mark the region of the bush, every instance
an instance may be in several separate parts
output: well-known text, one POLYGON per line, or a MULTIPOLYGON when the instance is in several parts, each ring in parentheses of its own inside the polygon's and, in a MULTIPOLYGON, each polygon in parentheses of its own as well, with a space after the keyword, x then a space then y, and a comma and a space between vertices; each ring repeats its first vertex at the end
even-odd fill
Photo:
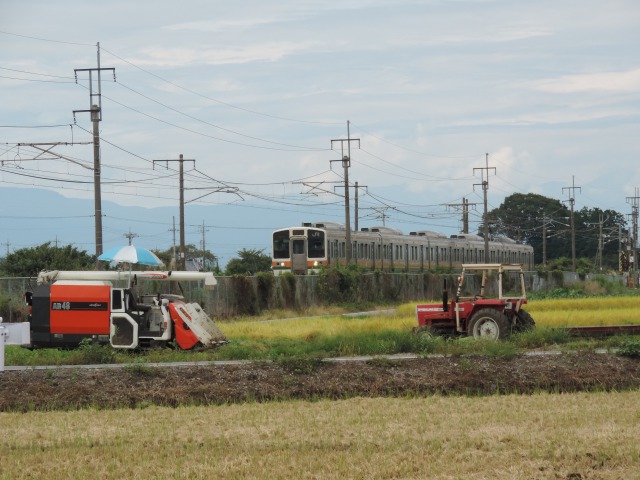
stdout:
POLYGON ((252 280, 245 275, 232 275, 232 286, 237 312, 242 315, 255 315, 259 313, 259 309, 257 295, 252 280))
POLYGON ((77 350, 74 351, 75 355, 71 356, 76 358, 69 359, 70 364, 86 365, 97 364, 106 364, 115 363, 116 359, 116 351, 109 345, 104 345, 94 342, 91 339, 87 338, 82 340, 77 350))
POLYGON ((22 299, 14 295, 10 295, 0 291, 0 317, 2 317, 4 322, 15 322, 26 321, 28 311, 22 299))
POLYGON ((270 272, 259 272, 256 274, 257 282, 257 296, 258 308, 261 310, 270 308, 272 302, 275 280, 275 276, 270 272))
POLYGON ((640 357, 640 339, 635 338, 631 339, 626 339, 621 342, 617 352, 619 355, 631 357, 640 357))
POLYGON ((356 264, 350 264, 345 266, 339 264, 322 270, 319 275, 318 286, 320 298, 327 304, 341 304, 358 302, 359 298, 358 286, 360 277, 362 272, 356 264))

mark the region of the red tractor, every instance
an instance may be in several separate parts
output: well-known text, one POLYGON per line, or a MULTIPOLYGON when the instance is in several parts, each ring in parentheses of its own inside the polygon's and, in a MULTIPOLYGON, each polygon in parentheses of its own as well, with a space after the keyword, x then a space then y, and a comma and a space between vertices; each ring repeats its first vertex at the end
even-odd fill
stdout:
POLYGON ((436 335, 465 335, 496 340, 505 338, 515 331, 523 331, 534 327, 535 323, 533 319, 522 307, 527 303, 522 265, 516 264, 465 264, 459 277, 455 297, 449 303, 446 282, 444 286, 442 304, 424 304, 416 306, 416 314, 419 330, 425 330, 436 335), (481 275, 480 282, 473 281, 471 277, 477 280, 481 275), (475 283, 476 292, 471 291, 475 283), (486 294, 492 289, 493 295, 486 294))

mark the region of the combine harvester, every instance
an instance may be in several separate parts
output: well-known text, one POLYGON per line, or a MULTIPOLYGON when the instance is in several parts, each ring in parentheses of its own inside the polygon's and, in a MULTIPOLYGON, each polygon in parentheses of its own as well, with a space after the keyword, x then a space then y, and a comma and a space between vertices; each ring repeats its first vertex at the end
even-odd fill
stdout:
POLYGON ((38 277, 37 286, 32 292, 25 292, 25 300, 29 308, 31 347, 76 347, 85 339, 104 344, 109 343, 112 347, 122 349, 133 349, 172 345, 184 350, 228 343, 225 335, 197 303, 188 303, 180 295, 162 294, 138 296, 134 287, 139 279, 167 281, 203 281, 205 288, 214 288, 217 282, 212 272, 131 271, 127 272, 109 271, 44 271, 38 277), (113 282, 127 282, 127 288, 114 287, 113 282))

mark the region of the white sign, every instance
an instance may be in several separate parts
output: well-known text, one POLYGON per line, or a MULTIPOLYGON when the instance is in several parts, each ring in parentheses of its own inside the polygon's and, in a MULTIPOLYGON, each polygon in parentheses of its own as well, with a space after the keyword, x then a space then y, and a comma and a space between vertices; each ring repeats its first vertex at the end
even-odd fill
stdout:
POLYGON ((27 345, 31 344, 29 322, 13 323, 6 324, 2 323, 2 317, 0 317, 0 371, 4 371, 5 361, 5 354, 4 356, 5 345, 27 345))

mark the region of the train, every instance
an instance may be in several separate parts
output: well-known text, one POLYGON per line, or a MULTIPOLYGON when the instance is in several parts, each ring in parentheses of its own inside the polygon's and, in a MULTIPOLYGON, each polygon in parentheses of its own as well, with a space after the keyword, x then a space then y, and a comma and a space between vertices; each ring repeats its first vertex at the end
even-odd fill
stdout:
MULTIPOLYGON (((501 263, 521 264, 525 270, 534 270, 533 247, 505 237, 494 238, 489 243, 489 258, 485 258, 485 248, 483 236, 465 233, 448 236, 441 233, 426 230, 411 232, 407 235, 398 230, 384 226, 362 228, 350 234, 352 247, 351 261, 366 269, 399 272, 420 272, 433 270, 461 268, 462 264, 501 263)), ((300 275, 318 273, 321 269, 333 265, 346 263, 346 230, 344 225, 331 222, 303 223, 298 227, 281 228, 272 233, 272 271, 277 275, 287 272, 300 275)))

